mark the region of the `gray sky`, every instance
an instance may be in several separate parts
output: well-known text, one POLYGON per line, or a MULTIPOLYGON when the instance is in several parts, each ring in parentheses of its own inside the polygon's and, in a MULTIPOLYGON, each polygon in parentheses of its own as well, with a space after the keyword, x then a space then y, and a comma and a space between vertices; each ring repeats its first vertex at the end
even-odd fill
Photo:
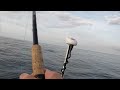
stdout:
MULTIPOLYGON (((66 36, 73 36, 78 42, 78 46, 75 47, 77 48, 86 49, 90 50, 103 52, 116 54, 120 54, 120 12, 118 11, 39 11, 37 13, 38 33, 40 42, 44 42, 53 44, 57 44, 65 46, 65 40, 66 36)), ((0 14, 0 34, 1 36, 10 37, 18 39, 27 40, 32 40, 32 24, 31 26, 32 20, 32 16, 31 18, 32 12, 22 11, 1 11, 0 14)))

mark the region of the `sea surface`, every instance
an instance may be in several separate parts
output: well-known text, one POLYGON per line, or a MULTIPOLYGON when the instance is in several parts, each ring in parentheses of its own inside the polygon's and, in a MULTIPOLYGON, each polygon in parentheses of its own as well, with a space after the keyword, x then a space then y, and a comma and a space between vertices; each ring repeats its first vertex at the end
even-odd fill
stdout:
MULTIPOLYGON (((72 55, 70 59, 69 58, 69 63, 67 64, 67 68, 65 72, 64 79, 120 79, 120 55, 116 55, 98 52, 80 49, 74 48, 72 52, 72 55)), ((19 79, 19 75, 24 72, 27 73, 31 74, 32 73, 31 62, 31 52, 32 42, 19 40, 10 38, 0 37, 0 79, 19 79)), ((42 47, 44 62, 46 68, 59 72, 60 72, 63 64, 67 46, 61 46, 43 43, 39 43, 42 47)))

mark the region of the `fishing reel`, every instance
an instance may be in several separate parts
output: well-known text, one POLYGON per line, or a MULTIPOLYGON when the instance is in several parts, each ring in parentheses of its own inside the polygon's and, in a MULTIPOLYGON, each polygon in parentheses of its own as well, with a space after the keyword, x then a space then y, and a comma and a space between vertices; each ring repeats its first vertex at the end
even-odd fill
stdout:
POLYGON ((77 41, 73 38, 71 37, 67 37, 66 40, 66 44, 68 44, 68 49, 67 49, 65 58, 63 66, 61 70, 61 75, 63 78, 65 70, 66 68, 67 63, 68 65, 68 60, 71 56, 71 52, 73 48, 73 47, 77 45, 77 41))

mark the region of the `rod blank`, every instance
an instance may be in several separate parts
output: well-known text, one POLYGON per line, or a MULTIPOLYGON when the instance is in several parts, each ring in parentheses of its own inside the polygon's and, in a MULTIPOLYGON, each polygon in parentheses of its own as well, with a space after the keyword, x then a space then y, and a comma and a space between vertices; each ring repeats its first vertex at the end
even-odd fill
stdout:
POLYGON ((33 10, 33 16, 32 14, 33 20, 33 45, 38 44, 38 40, 37 29, 36 14, 35 10, 34 12, 33 10))

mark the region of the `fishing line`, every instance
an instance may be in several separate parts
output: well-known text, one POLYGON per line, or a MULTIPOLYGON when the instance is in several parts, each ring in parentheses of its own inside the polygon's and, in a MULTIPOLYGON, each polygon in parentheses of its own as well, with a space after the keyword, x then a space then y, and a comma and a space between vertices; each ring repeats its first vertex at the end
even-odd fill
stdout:
POLYGON ((2 21, 0 17, 0 33, 2 33, 2 27, 1 22, 2 24, 1 20, 2 21))
MULTIPOLYGON (((25 27, 25 31, 23 39, 23 40, 25 44, 25 41, 27 33, 28 25, 29 19, 27 18, 27 14, 26 16, 27 20, 26 18, 27 22, 25 27)), ((21 68, 20 72, 22 73, 23 69, 23 66, 21 62, 21 66, 20 70, 21 68)), ((23 55, 24 59, 26 58, 25 55, 23 55)), ((29 13, 28 14, 29 16, 29 13)), ((24 46, 25 48, 25 45, 24 46)))
MULTIPOLYGON (((25 38, 27 34, 27 28, 28 28, 28 21, 27 21, 26 27, 25 27, 24 41, 25 41, 25 38)), ((26 15, 27 18, 27 15, 26 15)), ((29 20, 29 19, 28 20, 29 20)))

